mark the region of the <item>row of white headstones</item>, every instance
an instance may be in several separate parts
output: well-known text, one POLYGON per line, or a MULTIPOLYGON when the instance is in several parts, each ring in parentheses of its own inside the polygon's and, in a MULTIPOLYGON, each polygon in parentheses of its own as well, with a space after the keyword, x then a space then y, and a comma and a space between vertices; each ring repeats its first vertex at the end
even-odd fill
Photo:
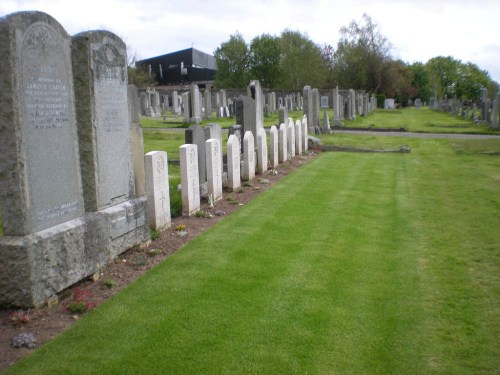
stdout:
MULTIPOLYGON (((258 129, 256 139, 251 131, 246 131, 243 137, 243 154, 241 154, 240 138, 233 134, 229 136, 226 146, 227 158, 227 189, 234 191, 240 188, 243 181, 254 181, 256 173, 262 175, 268 172, 268 168, 274 169, 281 163, 286 162, 297 155, 304 153, 308 150, 307 127, 307 119, 305 115, 302 120, 295 120, 289 118, 287 124, 283 123, 278 127, 273 125, 269 130, 269 153, 268 150, 267 133, 264 128, 258 129)), ((168 159, 167 153, 163 151, 151 151, 145 155, 145 169, 149 224, 152 229, 163 230, 171 226, 171 220, 169 190, 168 159)), ((179 147, 181 179, 182 209, 183 215, 191 216, 201 209, 200 185, 198 167, 198 148, 196 144, 185 144, 179 147)), ((206 164, 208 195, 214 203, 223 198, 223 164, 221 139, 212 138, 205 141, 206 164)))

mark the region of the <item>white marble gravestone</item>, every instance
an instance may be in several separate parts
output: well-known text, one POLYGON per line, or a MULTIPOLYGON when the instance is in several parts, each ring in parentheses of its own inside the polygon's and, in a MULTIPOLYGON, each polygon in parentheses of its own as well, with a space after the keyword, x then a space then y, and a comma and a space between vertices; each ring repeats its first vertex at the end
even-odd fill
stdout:
POLYGON ((146 180, 146 186, 148 201, 147 205, 148 211, 149 227, 156 230, 163 230, 171 226, 170 202, 169 193, 168 156, 166 152, 162 151, 151 151, 145 155, 144 159, 146 180))
POLYGON ((181 178, 182 202, 182 207, 183 215, 190 216, 192 215, 200 209, 200 192, 198 168, 197 146, 193 144, 186 144, 179 147, 180 160, 181 178))

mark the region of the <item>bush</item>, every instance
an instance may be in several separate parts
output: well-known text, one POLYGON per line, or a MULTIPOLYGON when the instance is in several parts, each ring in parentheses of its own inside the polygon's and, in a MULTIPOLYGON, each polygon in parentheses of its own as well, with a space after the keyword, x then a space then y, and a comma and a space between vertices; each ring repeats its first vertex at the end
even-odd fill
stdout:
POLYGON ((384 108, 384 105, 386 97, 384 94, 376 94, 377 106, 377 108, 382 109, 384 108))

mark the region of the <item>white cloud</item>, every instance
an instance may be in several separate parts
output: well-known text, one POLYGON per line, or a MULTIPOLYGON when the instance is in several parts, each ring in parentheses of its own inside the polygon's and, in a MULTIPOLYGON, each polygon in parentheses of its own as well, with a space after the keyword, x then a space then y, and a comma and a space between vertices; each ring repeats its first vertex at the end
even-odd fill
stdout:
POLYGON ((50 0, 1 0, 0 5, 0 16, 20 10, 39 10, 48 13, 58 20, 70 34, 91 29, 105 28, 123 38, 142 59, 194 46, 203 51, 211 53, 238 30, 248 43, 256 36, 266 33, 278 35, 285 29, 297 30, 307 35, 318 44, 328 43, 335 47, 338 40, 340 27, 348 25, 351 20, 361 21, 363 13, 367 13, 379 26, 382 33, 392 42, 394 56, 409 62, 418 61, 426 62, 431 57, 442 55, 473 62, 489 72, 494 79, 500 82, 498 63, 500 55, 500 7, 497 0, 381 0, 377 1, 359 0, 340 1, 322 0, 261 0, 228 2, 224 0, 150 0, 144 3, 133 0, 50 0))

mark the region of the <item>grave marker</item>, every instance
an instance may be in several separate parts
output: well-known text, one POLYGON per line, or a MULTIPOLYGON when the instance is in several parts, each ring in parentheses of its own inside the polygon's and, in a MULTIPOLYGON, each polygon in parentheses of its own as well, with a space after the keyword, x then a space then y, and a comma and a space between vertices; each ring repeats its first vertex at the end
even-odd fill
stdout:
POLYGON ((260 174, 264 174, 267 170, 268 161, 267 144, 267 139, 266 132, 264 128, 260 128, 257 132, 257 172, 260 174))
POLYGON ((144 156, 145 162, 146 185, 148 201, 147 200, 148 218, 150 228, 157 230, 163 230, 171 226, 170 201, 169 192, 168 160, 166 151, 151 151, 144 156))
POLYGON ((233 191, 237 189, 241 186, 240 158, 240 143, 237 135, 231 134, 228 139, 227 146, 227 157, 228 179, 228 187, 233 191))
POLYGON ((200 191, 198 169, 198 152, 196 144, 186 144, 179 147, 181 178, 182 202, 182 211, 184 216, 191 216, 200 209, 200 191))
POLYGON ((277 167, 279 163, 279 159, 278 155, 279 151, 278 142, 278 130, 277 128, 274 124, 270 129, 270 155, 269 155, 271 167, 273 168, 277 167))
POLYGON ((222 199, 222 156, 221 143, 220 139, 216 138, 212 138, 207 140, 205 144, 206 156, 207 179, 208 189, 208 193, 212 198, 214 203, 222 199))
POLYGON ((244 142, 244 155, 243 168, 242 179, 246 181, 251 181, 255 179, 255 162, 254 139, 252 131, 246 131, 244 135, 243 144, 244 142))

